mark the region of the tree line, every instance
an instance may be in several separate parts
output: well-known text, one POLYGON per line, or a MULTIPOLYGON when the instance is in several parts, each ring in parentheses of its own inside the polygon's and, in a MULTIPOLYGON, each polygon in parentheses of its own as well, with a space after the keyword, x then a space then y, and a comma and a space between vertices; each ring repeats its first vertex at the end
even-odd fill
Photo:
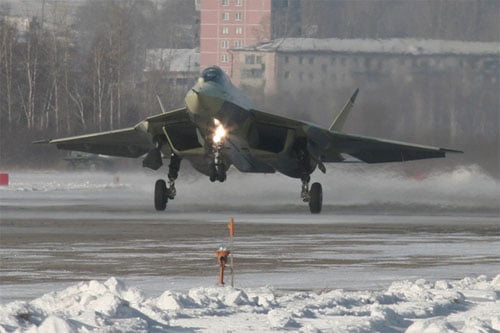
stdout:
POLYGON ((0 155, 2 162, 19 160, 35 152, 27 141, 32 139, 56 137, 118 128, 131 125, 149 115, 159 112, 156 94, 160 95, 167 107, 179 106, 179 98, 167 85, 164 73, 143 77, 146 48, 160 47, 179 48, 193 47, 198 43, 192 30, 197 21, 193 1, 170 1, 161 8, 151 1, 143 0, 107 1, 89 0, 79 7, 71 15, 64 3, 54 6, 43 21, 38 17, 30 17, 25 28, 5 15, 0 16, 0 155))

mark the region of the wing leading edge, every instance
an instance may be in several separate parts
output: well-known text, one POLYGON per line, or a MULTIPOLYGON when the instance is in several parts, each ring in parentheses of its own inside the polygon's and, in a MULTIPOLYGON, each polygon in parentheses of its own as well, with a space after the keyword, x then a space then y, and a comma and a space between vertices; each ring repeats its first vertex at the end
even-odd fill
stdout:
POLYGON ((133 127, 122 129, 64 138, 49 140, 44 143, 55 144, 59 149, 79 151, 112 156, 135 158, 139 157, 145 154, 155 147, 154 137, 166 135, 164 129, 168 127, 182 126, 191 122, 185 108, 175 110, 150 117, 133 127))
POLYGON ((143 155, 151 149, 152 145, 145 133, 137 126, 135 127, 112 131, 91 134, 52 140, 49 140, 48 144, 54 144, 60 149, 78 151, 114 156, 136 158, 143 155))

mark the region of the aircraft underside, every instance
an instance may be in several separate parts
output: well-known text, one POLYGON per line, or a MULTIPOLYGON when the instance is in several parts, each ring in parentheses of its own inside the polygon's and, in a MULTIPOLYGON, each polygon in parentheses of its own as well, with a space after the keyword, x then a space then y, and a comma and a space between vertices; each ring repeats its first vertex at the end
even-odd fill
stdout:
POLYGON ((161 151, 165 157, 170 155, 167 180, 159 179, 155 186, 155 209, 160 210, 166 209, 168 200, 174 199, 176 195, 175 181, 177 179, 182 158, 188 160, 196 170, 207 176, 211 182, 224 182, 227 178, 227 170, 232 166, 244 173, 270 173, 279 172, 293 178, 301 179, 301 197, 304 202, 308 202, 312 213, 320 213, 322 205, 322 189, 320 183, 315 183, 309 189, 310 176, 315 169, 317 164, 307 151, 307 140, 303 138, 297 138, 294 130, 257 122, 247 110, 242 110, 233 104, 225 102, 217 114, 209 120, 191 115, 196 121, 196 125, 186 125, 180 132, 177 127, 165 127, 165 137, 157 138, 157 142, 163 143, 149 153, 144 160, 143 165, 157 170, 161 164, 161 151))

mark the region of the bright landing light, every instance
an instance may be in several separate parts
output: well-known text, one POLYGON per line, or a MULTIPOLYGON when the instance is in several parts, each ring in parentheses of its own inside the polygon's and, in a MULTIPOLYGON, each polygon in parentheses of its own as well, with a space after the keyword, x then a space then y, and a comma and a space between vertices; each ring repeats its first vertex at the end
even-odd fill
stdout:
POLYGON ((214 132, 213 140, 216 144, 221 142, 221 140, 225 137, 227 132, 226 131, 222 124, 221 124, 219 120, 214 118, 214 124, 217 126, 214 132))

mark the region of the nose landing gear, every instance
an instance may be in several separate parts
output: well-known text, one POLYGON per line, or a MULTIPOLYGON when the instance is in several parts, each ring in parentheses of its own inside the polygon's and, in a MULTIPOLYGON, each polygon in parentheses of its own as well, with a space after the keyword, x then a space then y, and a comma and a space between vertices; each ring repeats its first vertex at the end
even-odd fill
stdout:
POLYGON ((214 118, 214 125, 216 126, 213 131, 212 141, 211 154, 213 158, 209 165, 209 178, 211 182, 219 181, 220 182, 224 182, 227 177, 226 172, 227 168, 223 160, 221 152, 224 144, 224 140, 227 134, 226 130, 223 125, 219 120, 214 118))
POLYGON ((220 156, 219 148, 217 148, 214 153, 214 159, 212 163, 210 163, 209 176, 210 182, 214 182, 218 180, 219 182, 223 182, 226 180, 227 176, 226 171, 226 167, 222 160, 220 156))

